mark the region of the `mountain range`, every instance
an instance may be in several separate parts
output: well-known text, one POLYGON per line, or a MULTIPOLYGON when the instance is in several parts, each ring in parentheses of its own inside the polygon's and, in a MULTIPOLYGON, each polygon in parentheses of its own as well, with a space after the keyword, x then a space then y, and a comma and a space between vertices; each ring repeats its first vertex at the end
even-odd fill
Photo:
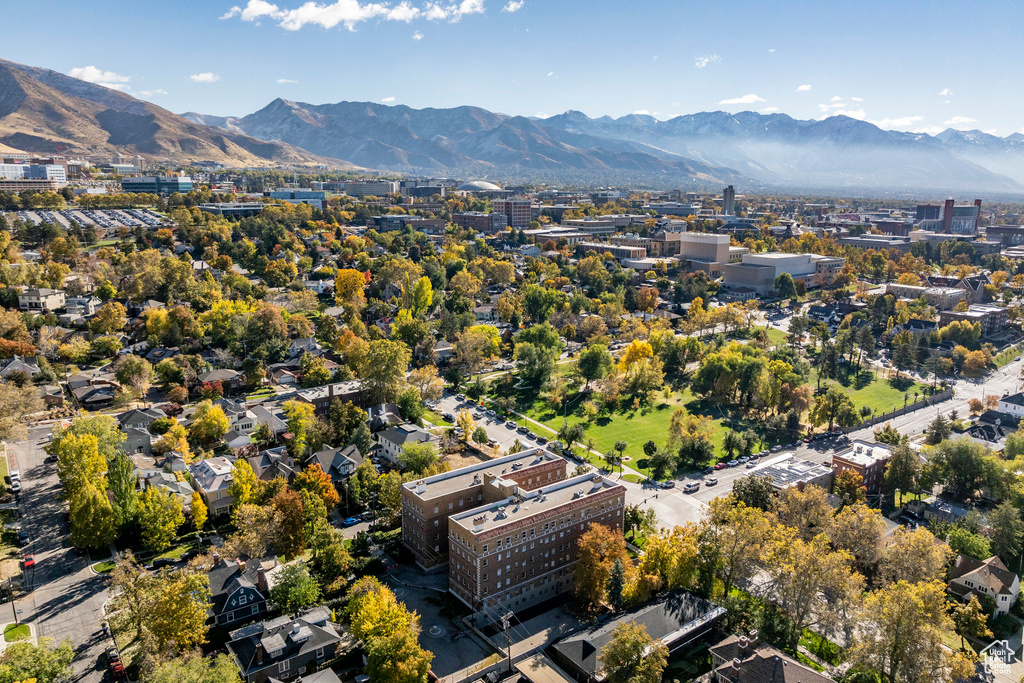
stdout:
POLYGON ((337 160, 327 159, 282 142, 261 140, 242 133, 197 124, 162 108, 119 91, 73 78, 54 71, 0 60, 0 150, 11 149, 43 154, 57 153, 90 155, 122 153, 141 155, 153 161, 181 162, 207 160, 242 166, 266 166, 282 164, 317 164, 348 165, 337 160))
POLYGON ((871 123, 843 116, 803 121, 784 114, 701 112, 663 121, 644 115, 592 118, 573 110, 544 119, 506 115, 471 106, 442 109, 343 101, 333 104, 312 104, 276 99, 258 111, 241 117, 210 116, 192 112, 179 115, 123 92, 82 81, 54 71, 0 60, 0 149, 13 148, 38 153, 95 154, 140 154, 151 161, 181 163, 209 160, 235 166, 325 165, 341 169, 363 168, 406 173, 488 178, 500 182, 532 181, 667 187, 712 187, 731 182, 746 192, 779 190, 877 195, 982 193, 1005 196, 1024 194, 1024 136, 1018 133, 1004 138, 977 131, 946 130, 936 135, 884 130, 871 123))
POLYGON ((182 115, 193 121, 267 140, 280 140, 321 155, 342 158, 362 166, 395 171, 476 174, 496 179, 564 179, 578 177, 633 178, 680 184, 743 183, 748 188, 776 188, 878 192, 923 191, 949 194, 970 191, 1009 194, 1024 192, 1024 135, 1001 138, 976 131, 964 132, 950 129, 937 136, 884 130, 868 122, 838 115, 821 120, 798 120, 784 114, 704 112, 661 121, 647 115, 591 118, 576 110, 543 119, 506 115, 468 106, 446 109, 424 109, 359 102, 316 105, 279 99, 245 117, 215 117, 189 112, 182 115))

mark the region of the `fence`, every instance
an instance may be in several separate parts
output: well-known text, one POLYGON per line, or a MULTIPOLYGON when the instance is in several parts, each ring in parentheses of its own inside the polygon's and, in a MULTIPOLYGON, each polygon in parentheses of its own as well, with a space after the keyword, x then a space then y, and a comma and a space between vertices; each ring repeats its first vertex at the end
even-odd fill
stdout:
POLYGON ((847 433, 885 422, 899 416, 930 406, 937 404, 952 398, 954 391, 950 388, 926 397, 900 408, 874 416, 854 426, 839 428, 843 433, 847 433))

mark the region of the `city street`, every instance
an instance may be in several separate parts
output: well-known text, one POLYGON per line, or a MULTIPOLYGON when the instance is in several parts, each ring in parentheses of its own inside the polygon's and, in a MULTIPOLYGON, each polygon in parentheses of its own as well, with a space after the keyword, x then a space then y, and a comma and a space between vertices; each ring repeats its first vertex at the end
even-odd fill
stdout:
MULTIPOLYGON (((98 660, 102 651, 113 644, 111 639, 101 633, 103 604, 108 596, 105 578, 97 575, 90 569, 87 555, 78 555, 70 548, 68 528, 63 515, 64 506, 55 464, 43 461, 46 455, 42 447, 51 430, 50 425, 30 428, 28 439, 9 444, 11 465, 20 469, 24 489, 21 495, 21 525, 33 541, 22 554, 33 554, 36 565, 26 572, 26 587, 31 591, 15 600, 19 620, 33 624, 39 637, 59 641, 68 638, 77 651, 74 666, 76 680, 93 683, 103 678, 104 670, 98 660)), ((2 614, 9 618, 10 605, 4 605, 2 614)))

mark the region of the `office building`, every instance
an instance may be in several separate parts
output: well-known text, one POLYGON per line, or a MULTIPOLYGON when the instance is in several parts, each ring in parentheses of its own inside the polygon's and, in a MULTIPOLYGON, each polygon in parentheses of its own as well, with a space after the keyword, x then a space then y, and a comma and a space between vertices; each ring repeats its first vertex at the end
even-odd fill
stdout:
POLYGON ((990 305, 970 304, 967 311, 944 310, 940 312, 939 327, 943 327, 955 320, 980 323, 982 336, 990 336, 1004 329, 1008 321, 1009 308, 990 305))
POLYGON ((130 193, 142 193, 167 195, 175 192, 186 193, 193 189, 193 182, 190 176, 148 176, 144 177, 123 178, 121 182, 123 192, 130 193))
POLYGON ((351 197, 374 196, 380 197, 389 194, 393 194, 399 192, 399 182, 386 180, 360 180, 358 181, 348 181, 332 184, 338 187, 325 187, 322 189, 339 189, 351 197))
POLYGON ((722 213, 725 215, 735 215, 735 188, 730 184, 723 192, 723 208, 722 213))
POLYGON ((268 197, 273 200, 283 201, 290 204, 307 204, 315 208, 323 210, 327 207, 326 192, 322 190, 279 189, 268 192, 268 197))
POLYGON ((647 252, 645 248, 597 242, 588 242, 584 241, 575 245, 585 251, 593 250, 600 255, 607 253, 617 260, 643 258, 647 256, 647 252))
POLYGON ((62 184, 67 182, 67 175, 65 166, 57 164, 0 163, 0 180, 42 180, 62 184))
POLYGON ((504 216, 508 226, 516 228, 523 228, 528 227, 533 218, 532 203, 530 199, 524 199, 493 199, 494 213, 504 216))
POLYGON ((988 240, 1000 242, 1003 247, 1007 247, 1024 245, 1024 226, 989 226, 985 228, 985 233, 988 240))
POLYGON ((488 234, 493 234, 501 231, 508 225, 505 216, 499 214, 491 213, 477 212, 476 211, 453 214, 451 222, 455 225, 488 234))
POLYGON ((566 479, 567 461, 543 449, 532 449, 404 484, 402 491, 402 527, 403 541, 413 554, 420 566, 427 569, 447 563, 449 559, 448 518, 453 515, 507 498, 512 485, 524 490, 531 490, 566 479))
POLYGON ((506 497, 448 517, 449 549, 449 591, 471 608, 491 613, 523 609, 572 590, 579 539, 593 523, 610 527, 614 534, 622 534, 626 488, 598 474, 590 473, 527 491, 512 481, 497 478, 493 485, 506 497))
POLYGON ((561 227, 574 229, 588 234, 595 237, 607 237, 615 234, 619 228, 619 221, 602 217, 600 218, 568 219, 561 222, 561 227))
MULTIPOLYGON (((948 234, 972 235, 977 232, 980 222, 981 199, 975 199, 973 204, 967 204, 957 205, 953 199, 949 198, 944 202, 937 217, 931 217, 917 220, 917 229, 948 234)), ((935 215, 930 206, 926 211, 922 212, 919 206, 919 212, 931 216, 935 215)))
POLYGON ((828 491, 832 488, 834 473, 832 469, 828 466, 810 461, 798 460, 791 457, 789 459, 770 465, 758 468, 753 474, 757 476, 766 476, 771 478, 773 487, 777 490, 795 486, 801 489, 807 485, 815 485, 828 491))
POLYGON ((864 234, 864 235, 848 237, 841 237, 838 241, 841 245, 850 246, 867 250, 872 249, 877 251, 886 250, 892 253, 899 254, 905 253, 909 251, 912 243, 908 237, 897 237, 885 235, 876 235, 864 234))
POLYGON ((872 443, 860 440, 854 440, 848 449, 833 454, 832 465, 836 477, 845 472, 850 471, 861 476, 867 493, 872 495, 880 493, 882 480, 885 468, 891 457, 890 447, 884 444, 872 443))
POLYGON ((232 202, 228 203, 211 203, 201 204, 197 207, 202 211, 221 216, 230 217, 248 217, 256 215, 262 212, 265 205, 257 202, 232 202))
POLYGON ((384 214, 378 217, 378 230, 381 232, 388 232, 402 230, 407 226, 411 226, 415 231, 429 233, 444 232, 446 227, 444 219, 433 219, 412 215, 384 214))
POLYGON ((967 293, 965 289, 950 287, 931 287, 897 284, 899 283, 889 283, 886 287, 886 293, 901 298, 914 300, 923 297, 929 305, 933 306, 942 311, 950 310, 966 299, 967 293))
MULTIPOLYGON (((789 273, 795 281, 802 281, 808 288, 828 283, 845 266, 845 259, 840 257, 831 257, 814 254, 794 254, 774 252, 757 254, 743 254, 741 263, 726 263, 722 266, 723 278, 723 289, 727 290, 742 287, 751 289, 761 296, 774 292, 774 279, 784 273, 789 273)), ((724 244, 725 254, 724 259, 728 259, 728 244, 724 244)))

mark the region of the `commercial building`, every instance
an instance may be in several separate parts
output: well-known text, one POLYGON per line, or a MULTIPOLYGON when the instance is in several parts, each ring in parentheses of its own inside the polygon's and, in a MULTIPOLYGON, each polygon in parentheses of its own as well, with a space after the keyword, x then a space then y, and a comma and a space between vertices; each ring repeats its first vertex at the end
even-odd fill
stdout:
POLYGON ((1002 246, 1007 247, 1024 245, 1024 226, 989 226, 984 229, 987 239, 1000 242, 1002 246))
POLYGON ((452 224, 462 227, 489 234, 493 234, 502 231, 507 225, 507 221, 504 215, 494 213, 474 212, 465 212, 452 215, 452 224))
POLYGON ((18 296, 20 310, 32 312, 51 312, 59 309, 65 306, 66 296, 64 290, 58 290, 42 288, 28 288, 18 296))
POLYGON ((270 199, 282 201, 292 204, 307 204, 319 209, 325 209, 327 205, 326 192, 321 190, 308 190, 281 189, 269 191, 268 195, 270 199))
MULTIPOLYGON (((803 254, 792 254, 778 252, 755 254, 744 254, 740 263, 726 263, 722 266, 723 278, 723 289, 728 290, 744 287, 751 289, 762 296, 774 292, 774 281, 780 274, 789 273, 795 281, 802 281, 808 288, 828 283, 845 264, 845 259, 840 257, 830 257, 807 253, 803 254)), ((728 242, 721 247, 723 251, 723 260, 728 260, 728 242)))
POLYGON ((976 322, 981 325, 981 332, 983 336, 990 336, 1004 329, 1008 321, 1008 308, 998 306, 975 304, 970 304, 967 311, 944 310, 940 312, 939 326, 944 327, 954 320, 976 322))
POLYGON ((200 204, 198 208, 202 211, 221 216, 230 217, 248 217, 257 215, 263 211, 265 205, 257 202, 232 202, 228 203, 212 203, 200 204))
POLYGON ((572 590, 579 540, 591 524, 601 524, 610 528, 614 534, 622 534, 625 499, 625 487, 598 474, 586 474, 531 490, 523 490, 513 481, 498 479, 493 484, 507 497, 448 517, 449 545, 449 591, 471 608, 494 614, 511 609, 520 610, 572 590))
POLYGON ((147 176, 145 177, 123 178, 121 182, 122 191, 126 193, 170 194, 175 192, 186 193, 193 190, 193 182, 190 176, 147 176))
POLYGON ((385 214, 378 217, 378 229, 382 232, 388 232, 402 230, 407 226, 411 226, 415 231, 427 233, 439 231, 443 233, 446 226, 444 219, 433 219, 412 215, 385 214))
POLYGON ((38 164, 6 163, 0 165, 0 180, 47 180, 62 184, 67 182, 67 174, 65 166, 61 164, 38 164))
POLYGON ((730 184, 723 192, 723 206, 722 213, 725 215, 735 215, 735 188, 730 184))
POLYGON ((602 218, 568 219, 561 222, 562 227, 571 228, 583 232, 595 237, 608 237, 615 234, 619 228, 619 221, 602 218))
POLYGON ((532 203, 530 199, 503 198, 493 200, 493 212, 505 217, 507 225, 516 228, 526 228, 533 219, 532 203))
POLYGON ((565 479, 567 463, 560 457, 542 449, 532 449, 515 454, 404 484, 402 491, 402 526, 403 542, 412 552, 420 566, 427 569, 449 562, 448 517, 508 497, 508 486, 515 485, 527 491, 565 479))
MULTIPOLYGON (((359 180, 357 181, 347 181, 336 184, 341 191, 348 195, 353 197, 372 196, 382 196, 388 194, 393 194, 399 192, 399 182, 386 180, 359 180)), ((335 189, 325 187, 322 189, 335 189)))
POLYGON ((580 242, 576 246, 586 251, 592 250, 599 254, 609 253, 617 260, 645 258, 647 254, 646 248, 638 247, 633 247, 608 243, 594 242, 580 242))
POLYGON ((885 468, 891 457, 891 450, 887 445, 854 440, 850 447, 840 452, 833 454, 832 463, 836 478, 845 471, 853 472, 863 477, 863 484, 868 494, 878 494, 881 489, 882 478, 885 468))
POLYGON ((949 287, 930 287, 889 283, 886 287, 886 293, 891 294, 899 298, 914 299, 924 297, 928 304, 937 308, 941 311, 952 309, 960 302, 966 299, 967 293, 965 289, 949 287))
POLYGON ((780 462, 756 469, 753 474, 757 476, 766 476, 771 477, 773 486, 778 490, 794 486, 802 489, 805 485, 815 485, 828 491, 832 488, 834 473, 830 467, 810 461, 798 460, 791 457, 780 462))
POLYGON ((901 253, 905 253, 909 251, 912 243, 908 237, 893 237, 885 235, 866 235, 850 237, 842 237, 837 241, 842 245, 855 247, 863 249, 872 249, 879 251, 884 249, 892 252, 901 253))

